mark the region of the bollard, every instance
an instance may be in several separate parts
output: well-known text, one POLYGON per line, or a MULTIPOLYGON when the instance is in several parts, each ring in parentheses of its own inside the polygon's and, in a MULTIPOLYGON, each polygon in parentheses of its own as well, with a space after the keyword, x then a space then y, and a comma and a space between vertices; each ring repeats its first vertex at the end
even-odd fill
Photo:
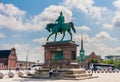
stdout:
POLYGON ((23 72, 19 71, 21 72, 18 72, 18 76, 21 77, 23 77, 23 72))
POLYGON ((4 76, 4 74, 0 72, 0 78, 1 80, 4 76))
POLYGON ((8 74, 9 78, 13 78, 14 77, 14 73, 12 72, 8 72, 8 74))

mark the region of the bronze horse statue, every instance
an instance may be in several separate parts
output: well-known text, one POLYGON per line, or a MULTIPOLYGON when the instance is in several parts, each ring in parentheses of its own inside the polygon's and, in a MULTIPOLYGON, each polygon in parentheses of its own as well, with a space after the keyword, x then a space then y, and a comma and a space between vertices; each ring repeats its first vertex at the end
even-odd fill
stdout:
POLYGON ((66 31, 69 33, 71 38, 70 37, 70 41, 72 41, 72 35, 71 28, 75 34, 76 32, 76 31, 74 27, 74 24, 71 22, 67 23, 64 23, 60 28, 60 29, 57 28, 57 24, 51 23, 47 24, 46 28, 50 33, 47 39, 47 42, 49 40, 50 36, 53 36, 51 35, 55 34, 54 43, 56 41, 57 33, 59 33, 63 34, 63 36, 61 40, 59 41, 63 41, 65 34, 66 31))

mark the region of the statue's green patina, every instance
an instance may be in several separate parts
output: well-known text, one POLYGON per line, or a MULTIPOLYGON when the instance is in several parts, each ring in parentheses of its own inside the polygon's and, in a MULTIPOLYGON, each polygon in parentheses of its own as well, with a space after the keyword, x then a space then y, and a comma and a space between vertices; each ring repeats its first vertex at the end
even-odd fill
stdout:
POLYGON ((63 12, 60 12, 60 16, 58 18, 55 22, 55 24, 53 23, 51 23, 47 24, 46 28, 50 33, 50 34, 47 39, 47 41, 48 41, 51 35, 55 34, 55 36, 54 43, 56 41, 57 33, 59 33, 63 34, 63 36, 61 40, 59 41, 63 41, 65 34, 66 31, 69 33, 71 38, 70 37, 70 41, 72 41, 72 37, 71 28, 75 34, 76 32, 76 31, 74 27, 74 24, 72 22, 66 23, 64 23, 64 17, 62 13, 63 12), (56 22, 57 22, 58 23, 56 23, 56 22))
POLYGON ((55 22, 55 25, 57 21, 58 22, 56 28, 57 26, 58 31, 59 29, 62 34, 61 30, 62 31, 61 27, 63 27, 64 21, 64 16, 63 15, 61 10, 60 15, 55 22))

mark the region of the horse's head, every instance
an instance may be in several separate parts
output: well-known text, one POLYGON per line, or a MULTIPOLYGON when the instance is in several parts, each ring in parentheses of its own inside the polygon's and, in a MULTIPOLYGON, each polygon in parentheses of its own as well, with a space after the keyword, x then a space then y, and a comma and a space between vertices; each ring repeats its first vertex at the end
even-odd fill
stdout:
POLYGON ((50 23, 51 24, 47 24, 46 29, 47 30, 50 32, 51 32, 53 28, 56 24, 50 23))
POLYGON ((49 24, 47 24, 46 29, 47 30, 49 31, 47 32, 51 32, 51 30, 49 26, 49 24))

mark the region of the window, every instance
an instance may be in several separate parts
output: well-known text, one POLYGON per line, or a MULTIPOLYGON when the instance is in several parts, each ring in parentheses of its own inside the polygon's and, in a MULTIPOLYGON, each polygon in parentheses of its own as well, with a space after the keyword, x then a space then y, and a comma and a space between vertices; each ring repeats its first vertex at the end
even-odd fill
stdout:
POLYGON ((72 60, 76 60, 76 53, 77 52, 73 51, 71 53, 71 58, 72 60))

